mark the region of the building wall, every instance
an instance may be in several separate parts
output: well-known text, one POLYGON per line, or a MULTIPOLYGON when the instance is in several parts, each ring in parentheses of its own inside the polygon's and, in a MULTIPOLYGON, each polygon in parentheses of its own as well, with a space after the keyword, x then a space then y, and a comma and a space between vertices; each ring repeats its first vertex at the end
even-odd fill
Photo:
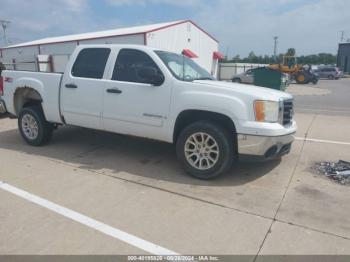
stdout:
MULTIPOLYGON (((20 64, 16 65, 16 70, 24 70, 35 71, 37 66, 34 62, 37 60, 39 54, 44 55, 52 55, 53 59, 53 68, 55 72, 63 72, 68 61, 70 56, 79 42, 79 45, 90 44, 137 44, 144 45, 144 34, 138 34, 134 35, 119 36, 104 38, 84 40, 67 42, 37 45, 28 47, 22 47, 3 49, 2 52, 2 57, 0 59, 4 64, 8 64, 12 63, 12 60, 15 59, 16 63, 24 61, 28 62, 31 61, 31 64, 20 64)), ((8 65, 6 67, 13 70, 13 67, 8 65)), ((44 68, 41 65, 40 68, 44 68)))
POLYGON ((133 44, 144 45, 144 34, 136 34, 134 35, 119 36, 113 37, 104 38, 98 39, 82 40, 81 39, 80 44, 133 44))
POLYGON ((70 56, 79 42, 79 45, 90 44, 138 44, 143 45, 144 41, 144 34, 137 34, 139 35, 119 36, 104 38, 95 39, 81 40, 78 42, 71 42, 51 44, 40 45, 41 54, 51 54, 53 57, 53 66, 55 72, 64 72, 67 63, 68 63, 70 56))
POLYGON ((147 45, 151 47, 158 48, 177 53, 181 53, 185 49, 189 49, 195 53, 199 58, 193 59, 210 73, 213 69, 213 53, 218 50, 218 43, 206 34, 191 23, 185 23, 170 27, 164 29, 149 33, 146 35, 146 39, 147 45))
MULTIPOLYGON (((145 39, 148 46, 167 50, 173 52, 180 53, 185 49, 190 49, 199 57, 194 59, 198 63, 209 72, 216 76, 217 68, 217 61, 213 60, 213 53, 218 50, 218 44, 217 42, 191 23, 187 22, 149 33, 145 36, 143 33, 139 34, 120 36, 110 37, 95 39, 56 43, 38 45, 27 47, 22 47, 3 49, 2 54, 3 58, 0 58, 4 63, 11 63, 14 58, 16 62, 25 61, 36 61, 39 54, 52 56, 53 66, 47 68, 53 68, 55 72, 62 72, 77 44, 81 45, 86 44, 134 44, 145 45, 145 39)), ((35 71, 38 66, 34 63, 30 64, 17 65, 17 70, 26 70, 35 71)), ((12 69, 9 65, 7 68, 12 69)))
POLYGON ((15 69, 18 70, 27 70, 32 71, 36 70, 36 66, 35 63, 34 63, 39 52, 38 46, 30 46, 28 47, 15 48, 7 49, 3 49, 2 52, 2 56, 1 61, 5 64, 6 68, 10 69, 14 69, 13 65, 11 65, 14 60, 16 64, 15 69), (28 63, 28 62, 32 62, 33 63, 28 63))
POLYGON ((337 62, 337 66, 346 73, 350 74, 350 43, 342 43, 344 44, 339 44, 338 57, 337 62))

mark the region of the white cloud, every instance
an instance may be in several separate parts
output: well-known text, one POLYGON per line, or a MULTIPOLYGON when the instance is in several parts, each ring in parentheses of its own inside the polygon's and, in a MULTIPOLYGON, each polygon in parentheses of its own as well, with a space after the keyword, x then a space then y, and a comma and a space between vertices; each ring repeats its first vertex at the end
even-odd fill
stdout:
POLYGON ((108 3, 115 6, 119 6, 128 5, 128 6, 135 5, 140 5, 144 6, 148 4, 148 3, 157 4, 165 4, 179 6, 193 6, 201 4, 204 1, 198 0, 188 0, 184 1, 178 0, 107 0, 107 4, 108 3))
MULTIPOLYGON (((51 36, 55 36, 76 33, 92 31, 101 29, 112 24, 118 24, 115 20, 107 22, 103 24, 99 23, 95 18, 87 0, 57 0, 53 1, 41 0, 34 0, 30 1, 20 0, 1 0, 0 18, 12 21, 8 28, 8 39, 13 43, 28 41, 51 36)), ((2 40, 2 36, 0 36, 0 46, 4 44, 2 40)))
MULTIPOLYGON (((188 0, 184 1, 176 0, 99 0, 98 4, 105 5, 109 8, 121 8, 125 6, 144 6, 148 3, 158 4, 158 11, 164 4, 176 6, 177 12, 183 5, 187 14, 192 11, 190 17, 168 14, 168 20, 189 19, 193 20, 219 40, 223 51, 229 46, 231 55, 239 54, 246 55, 252 50, 258 54, 273 54, 273 36, 279 35, 279 52, 283 52, 290 47, 295 47, 300 55, 321 52, 336 52, 341 29, 347 32, 346 38, 350 38, 350 0, 344 0, 210 0, 188 0)), ((120 27, 126 24, 111 16, 106 17, 99 13, 95 13, 89 0, 57 0, 53 1, 41 0, 1 0, 0 18, 12 21, 8 31, 9 38, 17 42, 32 40, 40 38, 74 33, 89 32, 97 30, 120 27)), ((144 17, 135 17, 134 24, 139 25, 145 23, 159 22, 159 17, 152 17, 148 15, 144 17)))
POLYGON ((222 44, 223 51, 229 46, 231 55, 236 54, 240 54, 247 55, 250 50, 252 50, 259 54, 273 53, 273 36, 279 36, 279 52, 285 52, 288 47, 296 47, 298 54, 307 54, 321 52, 330 52, 335 53, 337 49, 337 43, 339 39, 339 30, 347 30, 350 35, 350 27, 348 21, 350 21, 350 1, 346 0, 293 1, 289 0, 261 0, 257 1, 253 0, 218 0, 214 10, 209 6, 204 7, 195 16, 196 21, 219 39, 222 44))

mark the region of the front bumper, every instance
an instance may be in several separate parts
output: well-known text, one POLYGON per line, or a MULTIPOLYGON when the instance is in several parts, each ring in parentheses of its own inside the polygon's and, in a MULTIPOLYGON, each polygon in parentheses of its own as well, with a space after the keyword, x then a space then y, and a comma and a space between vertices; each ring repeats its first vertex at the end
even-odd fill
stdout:
POLYGON ((0 114, 4 114, 8 112, 7 111, 5 103, 1 98, 0 101, 0 114))
POLYGON ((259 136, 239 134, 237 137, 238 147, 238 152, 240 159, 245 160, 243 159, 263 160, 261 161, 277 158, 289 153, 291 149, 291 146, 294 140, 294 132, 286 135, 280 136, 259 136))

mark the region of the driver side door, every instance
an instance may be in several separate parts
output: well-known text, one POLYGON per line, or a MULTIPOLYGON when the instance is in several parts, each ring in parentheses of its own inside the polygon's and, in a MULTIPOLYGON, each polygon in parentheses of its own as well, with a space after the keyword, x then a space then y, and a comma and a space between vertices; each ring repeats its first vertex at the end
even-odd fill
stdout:
POLYGON ((155 68, 159 74, 163 74, 150 55, 141 50, 133 49, 121 49, 118 53, 115 62, 114 68, 112 74, 105 87, 103 111, 103 119, 104 129, 108 131, 119 133, 151 138, 156 138, 163 127, 168 116, 171 92, 171 87, 167 79, 159 86, 155 86, 149 83, 150 81, 141 77, 139 72, 142 67, 155 68))

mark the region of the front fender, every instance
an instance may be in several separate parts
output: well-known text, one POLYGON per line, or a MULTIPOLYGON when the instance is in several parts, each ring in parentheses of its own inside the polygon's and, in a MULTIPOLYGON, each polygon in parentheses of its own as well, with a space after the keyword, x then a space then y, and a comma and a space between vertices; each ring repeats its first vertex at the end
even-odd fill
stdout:
POLYGON ((241 119, 249 119, 249 110, 246 103, 239 98, 220 93, 214 94, 211 92, 205 92, 201 91, 199 92, 191 90, 183 92, 176 97, 176 101, 174 104, 173 110, 171 110, 171 120, 169 124, 169 137, 172 137, 174 130, 177 118, 182 112, 189 110, 196 110, 207 111, 224 115, 231 119, 235 125, 237 133, 241 130, 239 124, 241 119))
POLYGON ((218 93, 214 94, 211 92, 205 92, 187 91, 181 93, 177 99, 177 106, 174 111, 177 115, 185 110, 198 110, 211 111, 216 113, 220 113, 225 115, 232 119, 232 121, 237 121, 241 119, 249 119, 249 111, 246 104, 240 98, 218 93))

